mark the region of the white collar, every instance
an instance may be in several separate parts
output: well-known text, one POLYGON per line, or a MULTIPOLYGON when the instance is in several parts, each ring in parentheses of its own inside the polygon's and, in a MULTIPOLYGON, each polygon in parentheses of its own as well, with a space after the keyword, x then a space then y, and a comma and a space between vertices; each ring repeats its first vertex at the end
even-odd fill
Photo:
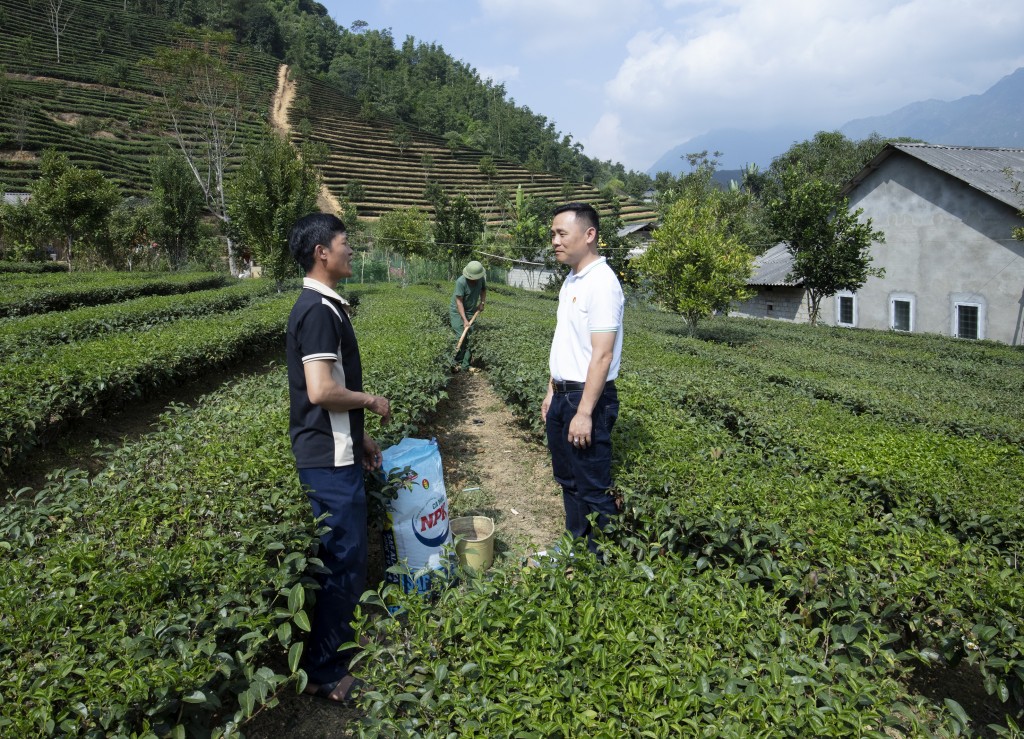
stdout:
POLYGON ((348 301, 343 298, 334 290, 325 284, 311 277, 303 277, 303 287, 316 291, 329 298, 339 301, 344 305, 349 305, 348 301))
POLYGON ((583 277, 599 264, 607 262, 605 257, 599 257, 589 264, 581 271, 569 274, 575 279, 579 279, 583 277))

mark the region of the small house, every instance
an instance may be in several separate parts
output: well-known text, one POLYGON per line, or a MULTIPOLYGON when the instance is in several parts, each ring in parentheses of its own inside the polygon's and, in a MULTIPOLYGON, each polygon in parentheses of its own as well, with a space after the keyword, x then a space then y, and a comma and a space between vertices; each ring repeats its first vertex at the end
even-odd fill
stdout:
MULTIPOLYGON (((824 324, 917 333, 926 332, 968 339, 990 339, 1018 346, 1024 339, 1024 243, 1013 238, 1014 229, 1024 227, 1024 194, 1014 186, 1024 180, 1024 149, 986 148, 894 143, 888 145, 843 188, 851 210, 862 209, 861 220, 871 218, 872 227, 883 232, 886 240, 871 247, 872 267, 885 269, 883 277, 871 277, 856 293, 842 292, 822 303, 819 319, 824 324)), ((735 305, 733 314, 807 321, 806 300, 803 289, 785 275, 786 246, 780 244, 756 259, 755 273, 748 284, 758 292, 753 299, 735 305), (779 290, 787 296, 786 308, 780 311, 779 290)))

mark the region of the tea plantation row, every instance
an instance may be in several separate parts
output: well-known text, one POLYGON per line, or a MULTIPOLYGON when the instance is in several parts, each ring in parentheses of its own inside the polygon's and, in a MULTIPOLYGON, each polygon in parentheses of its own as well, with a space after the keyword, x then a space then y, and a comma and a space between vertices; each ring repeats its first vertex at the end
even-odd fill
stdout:
MULTIPOLYGON (((609 538, 605 567, 563 539, 560 554, 531 569, 511 561, 424 600, 384 589, 366 593, 360 627, 372 639, 361 655, 359 670, 376 689, 365 700, 362 734, 406 736, 755 736, 951 736, 970 730, 971 720, 954 700, 936 704, 908 689, 908 675, 921 664, 973 663, 1008 713, 998 732, 1013 733, 1022 703, 1020 532, 1018 524, 1021 414, 988 398, 1022 381, 1018 353, 1009 347, 720 319, 691 339, 672 315, 630 308, 620 389, 622 408, 616 431, 616 480, 627 501, 624 525, 609 538), (971 397, 971 414, 928 397, 971 397), (392 619, 383 604, 401 604, 403 616, 392 619)), ((198 735, 235 730, 279 690, 302 689, 300 633, 306 628, 312 532, 288 451, 286 381, 281 369, 210 395, 197 409, 168 412, 160 430, 116 452, 96 478, 69 472, 0 512, 0 547, 9 563, 0 581, 0 731, 5 735, 198 735)), ((150 378, 214 365, 254 323, 270 343, 278 342, 292 295, 266 298, 258 287, 237 286, 172 298, 147 298, 62 314, 71 333, 64 342, 45 315, 0 321, 0 337, 22 353, 35 337, 49 348, 23 377, 21 360, 0 367, 29 396, 50 364, 77 370, 71 385, 83 411, 102 394, 94 378, 143 393, 150 378), (228 312, 200 319, 203 306, 228 312), (106 319, 115 333, 96 333, 106 319)), ((369 388, 392 398, 397 422, 383 430, 385 443, 399 440, 443 397, 453 338, 443 323, 448 289, 381 287, 360 289, 356 320, 369 388)), ((536 429, 556 304, 550 299, 495 287, 479 327, 478 346, 493 384, 536 429)))
MULTIPOLYGON (((259 297, 270 292, 258 284, 158 298, 146 298, 59 313, 26 316, 0 321, 0 345, 6 349, 0 362, 0 404, 5 410, 0 422, 0 471, 72 420, 90 416, 94 411, 120 407, 187 379, 200 377, 223 365, 281 344, 289 307, 295 296, 259 297)), ((86 303, 111 299, 109 293, 129 296, 165 285, 171 289, 201 288, 224 279, 219 276, 181 281, 148 280, 134 284, 80 289, 86 303)))
MULTIPOLYGON (((287 383, 283 368, 239 382, 207 397, 196 409, 175 408, 164 415, 160 430, 111 454, 103 470, 91 479, 80 471, 63 473, 29 499, 29 491, 0 511, 0 544, 5 560, 0 585, 0 735, 174 736, 218 734, 250 715, 286 681, 305 680, 294 672, 302 649, 298 636, 308 627, 305 594, 318 561, 309 557, 314 531, 292 464, 287 435, 287 383)), ((438 319, 444 307, 436 292, 414 289, 385 291, 364 290, 355 320, 371 391, 397 398, 393 424, 382 431, 371 422, 371 431, 390 443, 415 430, 415 425, 443 396, 451 334, 438 319)), ((206 352, 229 351, 235 335, 214 332, 213 324, 245 325, 260 320, 279 345, 294 293, 239 310, 237 321, 184 319, 168 328, 122 334, 129 346, 119 361, 137 360, 157 368, 201 344, 206 352)), ((122 350, 114 334, 103 346, 112 355, 122 350)))
MULTIPOLYGON (((915 390, 934 376, 953 392, 959 385, 931 367, 932 358, 963 370, 965 384, 994 372, 987 364, 997 361, 1010 384, 1021 381, 1018 352, 1008 348, 727 320, 713 323, 699 339, 687 338, 675 317, 639 310, 628 312, 616 442, 616 479, 626 501, 625 525, 610 538, 606 569, 584 556, 553 562, 536 570, 503 569, 464 592, 447 591, 434 606, 407 599, 408 620, 367 620, 365 628, 383 633, 368 650, 364 663, 378 691, 369 713, 376 731, 405 735, 510 735, 527 725, 540 736, 585 732, 588 736, 751 735, 827 736, 954 735, 969 729, 970 719, 955 700, 936 705, 906 688, 910 671, 923 665, 974 664, 989 691, 1005 701, 1006 723, 992 731, 1015 733, 1024 699, 1024 584, 1019 569, 1020 448, 1003 440, 1024 427, 1018 414, 980 404, 969 431, 935 410, 924 419, 915 390), (870 413, 819 390, 826 382, 842 389, 842 376, 865 372, 874 361, 877 381, 870 413), (776 356, 793 356, 803 383, 785 382, 789 367, 776 356), (848 355, 859 357, 858 367, 835 361, 848 355)), ((478 344, 492 380, 536 429, 547 376, 546 361, 556 306, 549 300, 494 294, 481 325, 478 344)), ((369 604, 400 596, 387 590, 367 598, 369 604)))

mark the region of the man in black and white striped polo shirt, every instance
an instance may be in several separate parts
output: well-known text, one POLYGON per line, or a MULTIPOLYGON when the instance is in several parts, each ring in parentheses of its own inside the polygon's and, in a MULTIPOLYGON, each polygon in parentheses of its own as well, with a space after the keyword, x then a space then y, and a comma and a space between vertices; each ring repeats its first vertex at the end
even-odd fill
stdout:
POLYGON ((302 665, 310 680, 306 692, 343 703, 353 698, 360 682, 348 673, 349 655, 338 651, 339 645, 356 640, 350 623, 359 598, 365 588, 367 555, 367 507, 362 471, 381 467, 381 447, 363 431, 365 409, 381 416, 384 424, 390 419, 389 399, 363 392, 361 363, 356 339, 348 313, 348 303, 334 290, 341 279, 352 275, 350 250, 343 222, 333 215, 317 213, 299 219, 288 236, 291 253, 306 273, 302 291, 290 314, 287 333, 287 358, 290 400, 290 437, 300 479, 306 491, 315 517, 326 514, 319 555, 329 573, 321 577, 311 629, 304 646, 302 665))

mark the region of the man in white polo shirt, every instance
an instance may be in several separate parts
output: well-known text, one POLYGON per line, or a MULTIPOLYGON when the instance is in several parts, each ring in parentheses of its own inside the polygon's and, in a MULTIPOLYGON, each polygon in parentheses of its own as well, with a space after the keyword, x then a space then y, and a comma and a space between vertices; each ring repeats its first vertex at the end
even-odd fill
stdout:
POLYGON ((542 407, 555 480, 562 486, 567 529, 574 537, 587 537, 589 550, 597 552, 589 516, 596 513, 596 525, 602 529, 619 512, 611 492, 611 432, 618 415, 618 398, 614 383, 620 367, 624 297, 619 280, 598 251, 599 216, 591 205, 572 202, 555 210, 550 233, 556 260, 572 268, 560 290, 557 322, 549 359, 550 381, 542 407))

